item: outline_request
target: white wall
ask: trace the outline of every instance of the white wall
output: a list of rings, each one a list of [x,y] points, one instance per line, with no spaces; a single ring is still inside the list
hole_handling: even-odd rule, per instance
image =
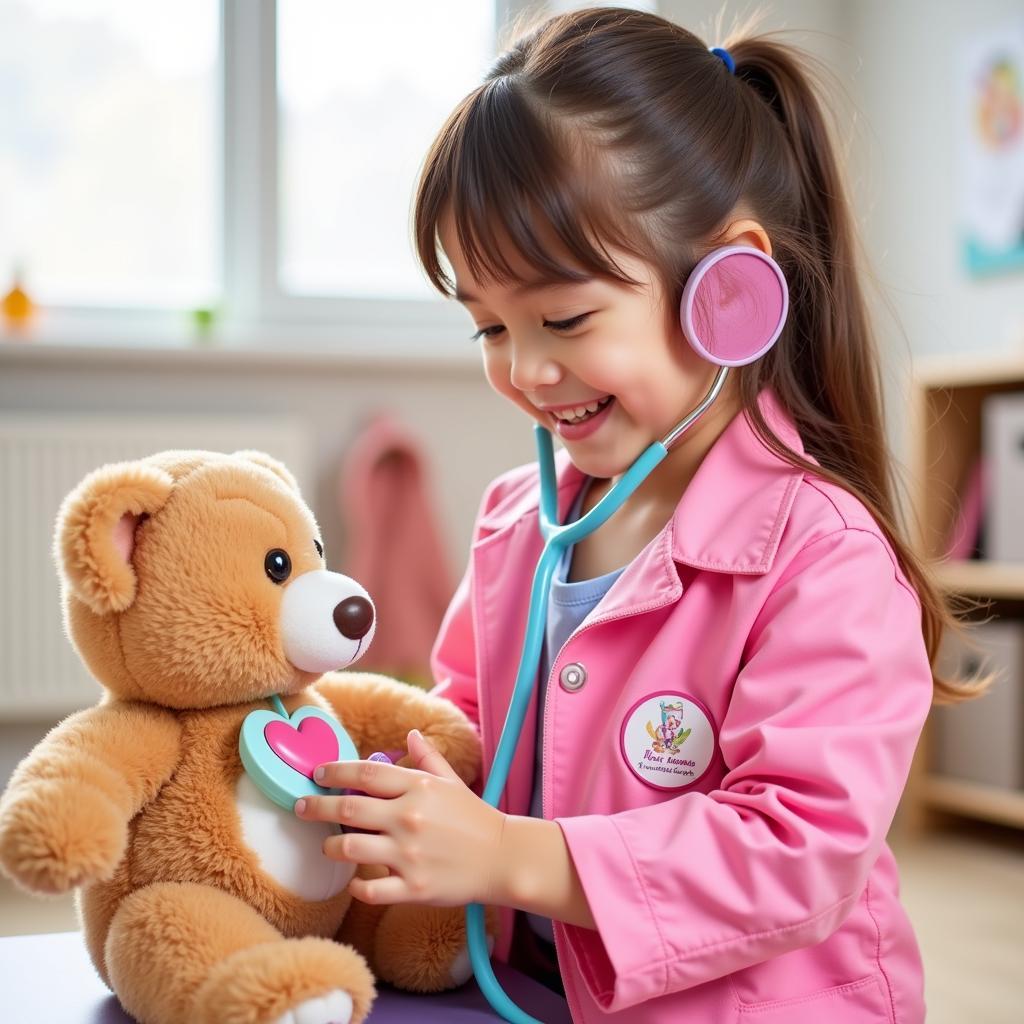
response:
[[[975,30],[996,29],[1024,19],[1022,0],[983,0],[937,3],[920,0],[861,0],[843,5],[844,32],[862,62],[853,82],[873,134],[865,155],[868,178],[861,200],[867,212],[867,238],[883,278],[890,287],[914,354],[1020,350],[1024,355],[1024,272],[1008,273],[986,279],[969,279],[960,266],[958,223],[957,135],[953,115],[956,105],[957,69],[961,45]]]

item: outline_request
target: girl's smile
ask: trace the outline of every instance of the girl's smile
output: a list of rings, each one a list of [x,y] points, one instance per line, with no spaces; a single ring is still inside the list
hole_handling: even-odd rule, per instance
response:
[[[552,428],[563,440],[580,440],[593,434],[607,418],[611,411],[611,406],[614,401],[614,396],[606,396],[602,399],[581,405],[571,405],[559,407],[555,410],[549,407],[546,411],[551,412]]]

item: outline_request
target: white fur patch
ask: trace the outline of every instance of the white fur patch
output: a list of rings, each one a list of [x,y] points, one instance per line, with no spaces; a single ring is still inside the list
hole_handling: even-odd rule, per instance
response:
[[[278,1018],[273,1024],[349,1024],[352,1013],[352,1000],[349,994],[341,990],[333,990],[324,996],[309,1000]]]
[[[324,822],[305,821],[277,806],[257,788],[247,774],[242,772],[236,788],[236,802],[243,839],[259,860],[262,870],[283,888],[309,902],[318,902],[329,898],[344,889],[355,873],[356,864],[336,861],[324,855],[322,846],[325,839],[340,832],[339,826]]]
[[[467,982],[474,973],[467,945],[463,946],[450,967],[449,972],[451,980],[456,987],[460,987]],[[494,941],[493,936],[487,936],[487,949],[489,954],[493,953]]]

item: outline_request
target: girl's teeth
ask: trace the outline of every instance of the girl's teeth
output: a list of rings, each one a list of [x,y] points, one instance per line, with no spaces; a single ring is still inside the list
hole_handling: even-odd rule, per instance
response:
[[[564,410],[555,414],[558,418],[566,422],[572,422],[585,416],[590,413],[596,412],[597,410],[605,400],[590,403],[585,406],[576,407],[568,410]]]

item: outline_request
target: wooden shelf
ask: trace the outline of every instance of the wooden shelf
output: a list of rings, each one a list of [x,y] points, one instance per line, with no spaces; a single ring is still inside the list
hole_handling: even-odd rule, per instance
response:
[[[1006,599],[1024,599],[1024,563],[1000,563],[981,560],[944,562],[935,568],[941,584],[948,592],[968,595]]]
[[[958,498],[983,447],[982,424],[985,399],[993,394],[1024,390],[1024,353],[996,354],[972,353],[966,355],[931,357],[915,362],[911,430],[915,482],[913,498],[917,531],[914,541],[917,552],[932,563],[939,585],[948,593],[984,600],[1024,601],[1024,564],[973,560],[951,561],[944,556],[957,515]],[[904,799],[913,827],[926,827],[938,811],[1001,824],[1024,830],[1024,790],[1007,789],[938,774],[931,758],[933,715],[929,717],[912,766]]]
[[[1024,829],[1024,791],[1003,789],[958,779],[930,776],[922,781],[922,796],[926,803],[934,808],[988,821]]]

